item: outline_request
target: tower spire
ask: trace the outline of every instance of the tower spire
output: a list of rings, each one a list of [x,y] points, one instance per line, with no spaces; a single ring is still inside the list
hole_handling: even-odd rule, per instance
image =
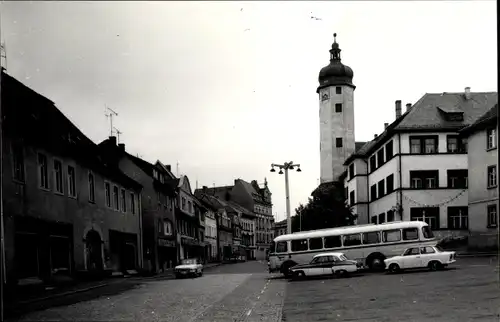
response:
[[[331,50],[329,51],[330,53],[330,62],[340,62],[341,60],[340,54],[341,50],[339,47],[339,45],[336,41],[336,38],[337,34],[335,33],[333,34],[334,38],[334,42],[333,42]]]

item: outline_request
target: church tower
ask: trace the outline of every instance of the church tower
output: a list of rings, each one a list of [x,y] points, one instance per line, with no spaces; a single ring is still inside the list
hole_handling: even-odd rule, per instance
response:
[[[320,177],[321,183],[325,182],[338,181],[340,176],[344,170],[344,164],[345,159],[355,152],[354,115],[354,91],[355,87],[352,82],[353,76],[353,72],[351,68],[341,63],[339,44],[336,41],[336,34],[334,34],[334,41],[330,50],[330,61],[329,65],[321,69],[319,76],[319,86],[317,90],[319,97],[320,141],[320,160],[321,172]]]

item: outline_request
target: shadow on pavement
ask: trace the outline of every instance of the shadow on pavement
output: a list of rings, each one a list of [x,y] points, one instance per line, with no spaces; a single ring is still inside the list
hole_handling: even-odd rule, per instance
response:
[[[352,274],[344,277],[332,276],[313,276],[302,278],[289,279],[290,282],[299,282],[315,280],[328,280],[347,279],[363,277],[365,275],[363,274],[357,273],[359,274]]]

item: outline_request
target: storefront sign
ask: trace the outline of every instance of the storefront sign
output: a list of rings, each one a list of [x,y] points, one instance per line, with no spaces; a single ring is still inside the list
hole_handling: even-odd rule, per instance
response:
[[[164,247],[175,247],[175,241],[162,239],[158,239],[158,245]]]
[[[198,246],[199,244],[198,240],[197,239],[193,239],[182,237],[181,239],[181,243],[184,245],[194,246]]]

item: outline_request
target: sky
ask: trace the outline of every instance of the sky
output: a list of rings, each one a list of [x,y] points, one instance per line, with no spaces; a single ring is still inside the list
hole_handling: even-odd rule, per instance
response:
[[[319,107],[317,90],[319,69],[329,64],[329,52],[335,31],[342,53],[342,62],[354,70],[355,141],[369,141],[395,119],[394,102],[415,103],[424,93],[461,92],[468,86],[473,91],[497,91],[496,1],[318,2],[195,2],[97,2],[17,2],[1,1],[0,5],[1,25],[1,41],[5,43],[7,59],[1,62],[9,74],[53,101],[59,109],[93,141],[99,143],[110,135],[109,119],[105,115],[106,106],[118,113],[113,121],[128,152],[152,162],[158,160],[171,165],[174,173],[187,175],[193,187],[231,185],[236,178],[263,183],[266,177],[272,194],[276,220],[285,219],[285,177],[269,172],[270,164],[291,161],[301,164],[302,173],[290,173],[291,213],[301,203],[305,203],[319,182]]]

